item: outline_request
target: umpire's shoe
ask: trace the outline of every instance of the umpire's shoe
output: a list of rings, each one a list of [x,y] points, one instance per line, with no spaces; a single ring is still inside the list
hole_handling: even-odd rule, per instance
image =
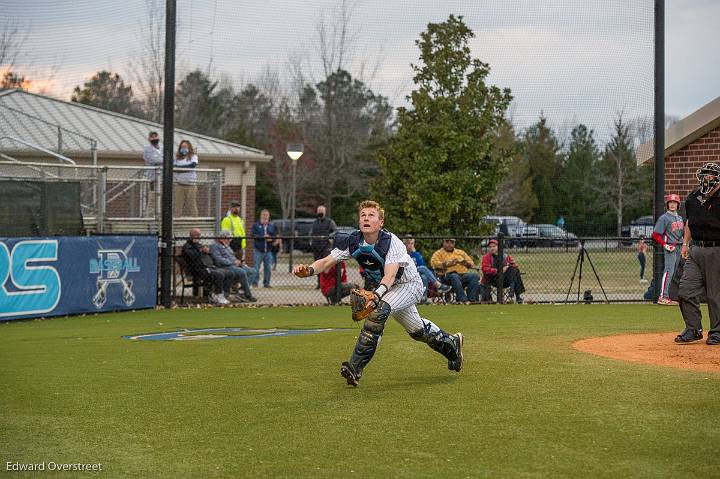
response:
[[[697,341],[702,340],[703,336],[702,334],[702,330],[698,330],[687,328],[685,328],[680,334],[675,337],[675,342],[683,344],[684,343],[691,343]]]
[[[456,360],[448,360],[448,369],[453,371],[460,372],[463,366],[464,362],[464,358],[462,350],[463,344],[463,334],[459,332],[452,336],[455,347],[456,356]]]
[[[720,332],[715,332],[708,334],[707,341],[706,339],[706,344],[711,345],[720,345]]]
[[[347,384],[355,387],[359,384],[360,376],[356,373],[351,365],[347,362],[343,362],[341,366],[340,372],[342,376],[347,380]]]

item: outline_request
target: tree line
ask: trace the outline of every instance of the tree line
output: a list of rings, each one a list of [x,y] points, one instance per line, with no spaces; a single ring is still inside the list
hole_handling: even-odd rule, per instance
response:
[[[312,212],[317,204],[324,203],[338,224],[355,224],[357,202],[370,197],[380,200],[389,215],[387,225],[396,231],[418,234],[486,234],[489,228],[481,219],[486,214],[514,215],[535,223],[552,223],[562,215],[568,228],[577,234],[617,234],[629,219],[652,212],[652,170],[635,164],[634,147],[648,138],[648,119],[628,119],[618,111],[610,139],[602,146],[597,143],[594,132],[582,124],[575,125],[568,139],[562,141],[541,112],[537,123],[521,130],[514,126],[507,115],[513,92],[487,83],[491,66],[471,56],[469,42],[474,35],[460,16],[451,15],[445,22],[430,23],[415,43],[420,51],[418,65],[412,64],[414,88],[405,107],[393,109],[388,99],[351,74],[333,55],[324,56],[324,78],[313,82],[296,73],[292,89],[281,90],[279,78],[269,72],[261,83],[247,83],[239,89],[198,68],[182,76],[176,87],[175,118],[176,127],[264,150],[274,159],[258,169],[256,203],[259,208],[267,207],[275,217],[289,217],[291,201],[291,161],[285,153],[286,143],[303,142],[306,150],[297,167],[297,201],[299,214]],[[149,89],[150,81],[140,85],[141,95],[117,73],[102,70],[73,90],[71,101],[160,122],[161,84]],[[20,76],[8,71],[2,87],[13,87]]]

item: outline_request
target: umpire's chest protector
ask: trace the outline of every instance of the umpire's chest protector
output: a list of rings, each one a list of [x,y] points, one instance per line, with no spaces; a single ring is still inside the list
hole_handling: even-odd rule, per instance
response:
[[[373,244],[360,244],[364,241],[361,231],[355,231],[342,238],[336,237],[336,247],[343,249],[347,248],[350,254],[358,263],[375,283],[379,283],[384,275],[384,270],[385,260],[390,248],[392,237],[385,229],[379,232],[378,240]],[[400,268],[396,276],[396,280],[402,276],[403,268]],[[348,244],[343,244],[346,239]]]

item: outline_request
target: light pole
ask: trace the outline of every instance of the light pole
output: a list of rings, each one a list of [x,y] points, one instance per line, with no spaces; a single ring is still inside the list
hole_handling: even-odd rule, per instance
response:
[[[292,182],[291,205],[290,211],[291,215],[291,236],[289,254],[289,272],[292,272],[293,266],[293,256],[295,232],[295,214],[296,192],[296,167],[297,161],[302,155],[304,150],[304,146],[301,142],[294,144],[287,144],[286,152],[292,160]]]

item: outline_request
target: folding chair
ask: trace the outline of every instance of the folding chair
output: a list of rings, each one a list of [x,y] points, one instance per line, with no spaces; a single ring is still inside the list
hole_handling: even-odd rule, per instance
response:
[[[203,289],[204,285],[201,281],[195,279],[189,274],[186,261],[181,255],[177,255],[174,257],[176,268],[176,275],[175,288],[180,287],[181,297],[180,302],[181,306],[185,304],[185,289],[192,288],[192,295],[195,297],[204,297],[204,293]]]

